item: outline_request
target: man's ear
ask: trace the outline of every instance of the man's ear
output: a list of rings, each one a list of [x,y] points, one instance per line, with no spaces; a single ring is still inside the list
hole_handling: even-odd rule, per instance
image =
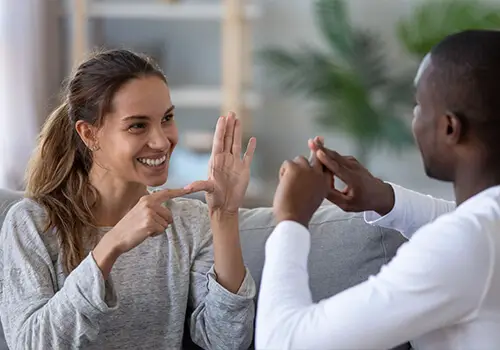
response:
[[[465,131],[465,123],[464,125],[465,120],[459,114],[448,111],[445,115],[446,129],[446,139],[448,144],[456,144],[462,141]]]
[[[75,123],[75,128],[79,136],[86,146],[92,151],[97,150],[99,146],[96,138],[97,132],[97,128],[94,126],[84,121],[80,120]]]

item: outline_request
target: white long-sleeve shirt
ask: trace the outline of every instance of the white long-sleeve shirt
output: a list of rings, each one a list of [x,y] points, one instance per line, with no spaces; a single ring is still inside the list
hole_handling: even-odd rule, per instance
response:
[[[257,309],[256,332],[256,349],[389,349],[410,340],[416,349],[491,350],[500,348],[500,261],[497,257],[500,253],[500,186],[490,188],[471,198],[455,209],[454,203],[439,200],[394,186],[396,199],[394,208],[388,215],[381,217],[374,213],[365,213],[366,222],[397,229],[411,239],[401,247],[392,261],[364,282],[318,303],[313,303],[308,283],[307,263],[310,246],[309,232],[304,226],[292,221],[280,222],[266,243],[266,257]]]

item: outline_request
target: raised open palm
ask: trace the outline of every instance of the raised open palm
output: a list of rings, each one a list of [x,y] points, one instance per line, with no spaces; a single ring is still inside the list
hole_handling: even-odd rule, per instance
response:
[[[242,142],[242,133],[241,122],[235,118],[234,113],[229,113],[229,115],[220,117],[217,123],[213,144],[212,153],[209,163],[209,167],[208,180],[193,184],[195,190],[202,188],[207,191],[206,196],[207,204],[211,210],[218,210],[230,213],[237,213],[242,204],[250,179],[250,168],[256,146],[256,138],[250,138],[245,154],[241,158]]]

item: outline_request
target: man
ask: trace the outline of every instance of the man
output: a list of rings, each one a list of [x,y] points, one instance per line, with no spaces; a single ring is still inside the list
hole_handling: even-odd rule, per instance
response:
[[[345,157],[323,147],[317,140],[309,145],[317,158],[311,164],[303,157],[284,163],[280,172],[280,182],[274,200],[274,211],[278,225],[268,240],[257,314],[256,345],[258,349],[388,349],[410,340],[416,349],[496,349],[500,347],[500,100],[497,90],[500,86],[500,31],[465,31],[446,38],[435,47],[424,61],[417,75],[417,104],[414,111],[413,132],[422,155],[426,173],[431,178],[454,183],[456,204],[425,196],[378,180],[353,158]],[[308,285],[307,261],[310,243],[307,225],[313,214],[325,197],[347,211],[364,211],[367,223],[397,229],[410,240],[399,249],[395,258],[376,275],[364,282],[317,304],[313,303]],[[345,191],[338,191],[330,186],[333,173],[349,185]]]

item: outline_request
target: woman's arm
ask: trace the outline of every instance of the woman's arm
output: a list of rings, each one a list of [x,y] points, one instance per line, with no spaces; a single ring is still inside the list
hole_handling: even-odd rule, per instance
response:
[[[248,349],[252,341],[253,336],[255,309],[254,299],[256,294],[255,283],[250,274],[243,264],[238,232],[237,221],[214,224],[213,219],[209,223],[209,215],[207,207],[200,203],[197,210],[202,221],[200,232],[196,235],[199,237],[191,272],[190,305],[192,312],[190,318],[190,331],[192,340],[204,349]],[[210,226],[214,227],[221,236],[217,241],[215,231],[212,236]],[[235,249],[234,253],[223,249]],[[195,213],[195,207],[190,211]],[[224,242],[224,237],[228,238]]]
[[[246,272],[243,260],[239,234],[239,223],[238,214],[223,215],[225,213],[211,213],[211,228],[213,233],[214,269],[217,276],[217,281],[225,288],[232,293],[236,293],[239,289],[245,277]]]
[[[117,308],[117,299],[112,287],[111,281],[105,281],[92,256],[88,255],[77,268],[68,275],[62,288],[57,291],[57,276],[52,260],[43,242],[31,208],[32,204],[22,201],[11,208],[6,218],[1,231],[2,249],[0,253],[1,292],[0,299],[2,322],[6,339],[10,349],[68,349],[83,346],[95,340],[99,331],[99,321],[103,315],[111,312]],[[30,209],[25,208],[29,205]]]
[[[217,123],[209,166],[208,180],[191,185],[191,189],[203,188],[208,191],[206,195],[208,210],[205,216],[210,218],[210,225],[213,238],[200,252],[196,260],[204,266],[200,271],[206,271],[207,267],[211,269],[211,278],[209,273],[208,293],[205,302],[204,311],[200,317],[195,311],[193,316],[191,332],[195,341],[209,348],[214,347],[232,349],[248,348],[252,340],[254,311],[253,298],[255,291],[255,285],[244,265],[240,243],[238,215],[250,180],[250,167],[256,145],[255,139],[251,137],[245,154],[241,157],[242,139],[241,122],[231,113],[226,117],[220,117]],[[204,291],[203,285],[207,285],[206,280],[202,279],[200,284],[194,289]],[[195,271],[195,275],[200,273]]]

